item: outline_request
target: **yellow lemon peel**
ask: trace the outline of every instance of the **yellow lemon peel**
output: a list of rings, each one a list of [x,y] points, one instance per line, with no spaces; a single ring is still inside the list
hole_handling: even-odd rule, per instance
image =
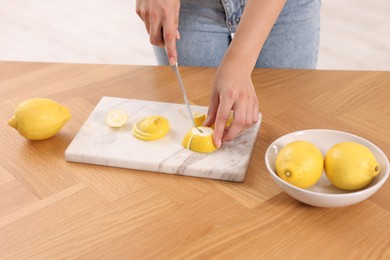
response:
[[[147,116],[149,117],[142,118],[137,121],[133,126],[132,131],[134,136],[139,139],[142,140],[146,141],[150,141],[159,139],[163,137],[169,132],[170,128],[169,122],[165,117],[159,116]]]
[[[214,130],[210,127],[207,127],[201,126],[197,128],[192,128],[187,132],[182,141],[182,146],[187,149],[189,149],[196,152],[203,153],[209,153],[214,152],[217,148],[214,143],[213,140],[213,134]]]
[[[68,108],[50,99],[44,98],[33,98],[21,102],[16,108],[14,115],[8,122],[9,125],[17,130],[20,135],[30,140],[41,140],[49,138],[57,134],[70,119],[71,115]]]
[[[332,184],[341,189],[348,190],[357,190],[367,186],[380,171],[380,166],[372,152],[366,147],[360,144],[353,142],[343,142],[335,145],[329,149],[325,157],[325,172],[327,177],[331,182]]]
[[[278,176],[287,182],[295,186],[302,188],[308,188],[315,184],[321,177],[323,170],[323,157],[321,151],[312,143],[305,141],[293,141],[282,148],[277,155],[275,162],[276,171]]]

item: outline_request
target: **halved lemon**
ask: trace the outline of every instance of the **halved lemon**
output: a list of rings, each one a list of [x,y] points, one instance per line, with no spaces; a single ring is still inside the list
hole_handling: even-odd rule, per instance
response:
[[[106,122],[109,126],[117,128],[122,126],[127,122],[128,118],[128,116],[126,112],[121,110],[113,110],[109,112],[108,112],[106,116]]]
[[[187,149],[189,149],[196,152],[203,153],[210,153],[216,150],[217,148],[214,143],[213,140],[213,132],[214,132],[213,128],[209,127],[200,126],[200,127],[190,129],[186,134],[183,139],[182,142],[182,146]]]
[[[147,116],[149,117],[142,118],[135,122],[132,129],[133,135],[137,138],[141,140],[148,141],[156,140],[161,138],[163,137],[169,132],[170,128],[169,122],[165,117],[159,116]]]

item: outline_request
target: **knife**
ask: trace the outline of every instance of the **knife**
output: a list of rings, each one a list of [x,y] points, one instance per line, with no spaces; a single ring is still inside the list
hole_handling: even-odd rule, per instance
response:
[[[178,66],[178,65],[177,61],[174,65],[170,65],[170,66],[175,73],[178,80],[179,85],[181,89],[183,96],[187,109],[189,116],[194,128],[198,130],[198,131],[202,133],[202,131],[196,127],[195,123],[191,109],[186,93],[182,80],[181,74],[180,74]]]

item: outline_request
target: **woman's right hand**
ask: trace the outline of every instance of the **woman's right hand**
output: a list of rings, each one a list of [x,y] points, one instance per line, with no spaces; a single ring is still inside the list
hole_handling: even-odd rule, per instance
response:
[[[177,59],[176,40],[180,38],[178,27],[179,18],[180,0],[136,0],[136,11],[138,15],[143,21],[145,24],[146,29],[150,37],[150,44],[166,48],[167,54],[171,65],[176,63]]]

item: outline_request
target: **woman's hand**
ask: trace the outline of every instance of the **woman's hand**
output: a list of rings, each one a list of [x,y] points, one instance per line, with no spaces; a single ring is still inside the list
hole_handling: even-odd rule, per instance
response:
[[[249,72],[245,72],[238,67],[230,65],[233,63],[222,63],[216,72],[212,94],[207,119],[204,125],[209,126],[214,123],[214,134],[213,138],[216,146],[220,147],[223,142],[232,140],[245,129],[251,126],[258,121],[259,114],[258,105],[258,101],[251,78],[251,69]],[[234,118],[232,124],[225,131],[225,126],[231,110],[234,110]]]
[[[175,64],[177,60],[176,44],[176,40],[180,38],[178,28],[180,1],[178,0],[136,0],[136,11],[138,15],[144,22],[147,31],[150,36],[150,44],[161,47],[165,47],[168,55],[170,64]]]
[[[286,0],[247,0],[246,5],[235,35],[216,73],[212,95],[208,113],[208,120],[206,120],[205,125],[209,126],[215,123],[214,132],[214,142],[218,148],[225,141],[229,141],[233,139],[242,131],[257,122],[259,114],[258,107],[258,101],[251,78],[251,74],[262,47],[277,18],[283,7]],[[227,131],[224,130],[225,126],[230,110],[234,110],[234,117],[233,122]]]

